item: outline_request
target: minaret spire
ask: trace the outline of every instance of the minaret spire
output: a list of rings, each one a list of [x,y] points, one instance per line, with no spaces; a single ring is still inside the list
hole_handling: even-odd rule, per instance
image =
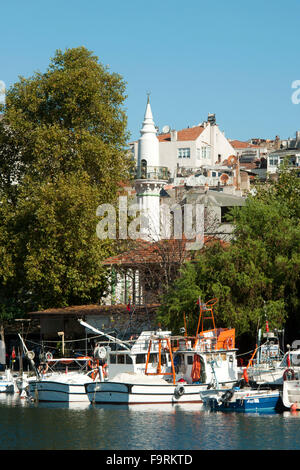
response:
[[[161,179],[159,161],[159,142],[157,136],[157,130],[153,118],[150,102],[150,93],[147,93],[147,103],[143,122],[141,130],[141,136],[138,142],[138,178],[135,182],[136,193],[139,206],[144,218],[141,224],[141,237],[150,241],[155,241],[160,239],[160,191],[167,182]]]

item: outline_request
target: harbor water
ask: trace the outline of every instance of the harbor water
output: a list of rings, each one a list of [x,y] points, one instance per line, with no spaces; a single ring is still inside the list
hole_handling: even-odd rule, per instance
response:
[[[0,401],[0,450],[168,450],[300,450],[300,412],[290,412],[261,414],[253,413],[232,413],[212,412],[200,409],[198,405],[139,405],[130,407],[119,405],[108,405],[32,403],[20,398],[18,394],[11,395],[1,394]]]

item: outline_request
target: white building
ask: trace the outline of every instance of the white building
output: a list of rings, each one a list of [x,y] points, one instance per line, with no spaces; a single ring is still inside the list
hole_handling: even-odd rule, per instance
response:
[[[181,169],[194,171],[203,166],[211,166],[222,162],[232,155],[236,155],[235,150],[225,136],[216,123],[215,114],[209,114],[207,121],[192,127],[180,130],[171,130],[167,125],[163,129],[164,132],[157,135],[156,138],[158,145],[158,158],[151,160],[154,166],[160,167],[160,171],[168,171],[168,177],[175,178]],[[142,166],[148,164],[148,149],[151,148],[157,156],[157,148],[153,138],[153,127],[151,131],[151,138],[148,134],[148,130],[150,130],[149,121],[152,117],[147,110],[145,116],[143,126],[146,132],[141,131],[142,135],[139,141],[131,143],[132,150],[138,169],[140,166],[142,172],[147,170]],[[141,143],[146,150],[139,150]]]
[[[267,147],[264,147],[247,142],[236,140],[230,140],[230,143],[235,150],[236,154],[239,158],[241,165],[245,163],[252,163],[261,159],[262,158],[267,158],[268,151]]]
[[[300,168],[300,131],[297,131],[295,139],[287,139],[286,141],[282,141],[281,149],[275,151],[270,153],[267,158],[267,172],[270,174],[276,173],[282,164],[286,161],[290,169],[295,169]]]

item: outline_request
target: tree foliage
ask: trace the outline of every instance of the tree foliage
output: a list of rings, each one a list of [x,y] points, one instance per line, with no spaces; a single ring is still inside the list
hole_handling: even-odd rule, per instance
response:
[[[96,235],[96,210],[99,204],[115,201],[119,182],[128,178],[130,163],[126,143],[128,138],[126,113],[123,108],[125,98],[125,84],[121,76],[111,72],[99,62],[97,57],[83,47],[57,51],[45,73],[37,72],[30,78],[21,77],[7,92],[3,118],[0,122],[0,293],[2,305],[11,305],[12,298],[18,309],[28,310],[98,301],[105,288],[105,274],[100,262],[112,252],[112,244],[108,241],[100,241]]]
[[[207,247],[197,256],[197,260],[185,266],[180,276],[164,297],[159,315],[162,322],[177,329],[183,325],[183,312],[188,313],[190,334],[195,333],[198,314],[196,302],[198,296],[204,301],[217,297],[219,301],[215,307],[217,326],[231,326],[236,328],[238,334],[249,333],[255,335],[257,328],[263,326],[267,317],[272,328],[280,328],[288,321],[299,326],[299,290],[300,250],[299,201],[300,179],[296,173],[283,170],[276,181],[257,188],[257,195],[247,197],[246,205],[240,208],[235,208],[230,212],[229,219],[235,224],[234,237],[230,245],[226,246],[217,243]]]

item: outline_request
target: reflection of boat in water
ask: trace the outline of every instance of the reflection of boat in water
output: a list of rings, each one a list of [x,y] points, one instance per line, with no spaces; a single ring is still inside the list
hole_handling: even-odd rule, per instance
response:
[[[10,369],[6,369],[3,373],[0,374],[0,393],[14,393],[15,389],[15,384],[13,376]]]
[[[148,344],[148,350],[146,356],[143,350],[141,363],[147,362],[141,373],[136,373],[133,367],[133,373],[124,375],[116,375],[107,381],[90,383],[85,386],[87,394],[91,403],[137,404],[158,403],[202,403],[200,392],[215,383],[229,386],[237,381],[237,371],[235,341],[235,330],[226,328],[215,328],[212,307],[217,300],[213,300],[201,305],[196,336],[192,337],[185,336],[173,337],[158,331],[147,338]],[[138,356],[127,351],[122,351],[124,365],[129,354],[133,366],[137,363]],[[212,319],[214,328],[210,330],[203,330],[203,320],[208,318]],[[110,353],[108,361],[109,372],[112,357]],[[201,320],[202,320],[202,331],[199,333]],[[211,316],[204,317],[205,312]]]
[[[275,411],[281,408],[280,392],[277,390],[268,390],[258,389],[254,390],[250,388],[240,389],[237,386],[236,388],[225,390],[216,390],[209,393],[209,391],[201,393],[205,405],[209,407],[211,411],[225,411],[248,412],[262,412]]]
[[[199,413],[204,414],[208,412],[201,407],[200,408],[198,403],[181,403],[180,402],[173,404],[169,403],[145,404],[141,404],[137,407],[133,407],[128,404],[118,404],[118,410],[130,410],[130,413],[141,413],[150,414],[154,413],[159,414],[167,414],[179,412],[189,413],[194,415]],[[94,404],[95,409],[104,410],[110,410],[115,409],[116,405],[113,403],[104,403],[99,404]]]

